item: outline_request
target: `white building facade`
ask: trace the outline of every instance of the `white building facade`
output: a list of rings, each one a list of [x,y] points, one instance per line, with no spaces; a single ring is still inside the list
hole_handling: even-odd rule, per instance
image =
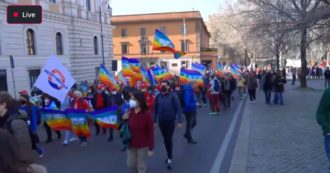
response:
[[[104,57],[106,67],[110,70],[111,62],[113,58],[112,41],[112,28],[110,22],[111,9],[107,8],[107,4],[98,0],[0,0],[0,90],[4,90],[9,92],[13,95],[22,89],[31,90],[34,83],[39,74],[41,69],[49,57],[55,55],[71,72],[76,81],[91,81],[95,80],[98,73],[98,67],[103,62],[102,49],[100,15],[100,7],[102,7],[101,13]],[[43,22],[40,24],[8,24],[6,20],[6,7],[11,4],[16,4],[41,5],[43,9]],[[13,56],[15,68],[11,69],[9,56]]]

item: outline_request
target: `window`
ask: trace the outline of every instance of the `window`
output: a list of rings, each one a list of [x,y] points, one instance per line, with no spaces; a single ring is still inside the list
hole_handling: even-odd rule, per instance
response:
[[[164,61],[161,61],[160,64],[161,68],[168,68],[168,62]]]
[[[185,27],[184,24],[182,24],[180,29],[180,33],[183,35],[187,35],[188,34],[188,30],[187,25]]]
[[[146,35],[146,28],[140,28],[140,35],[141,37],[145,37]]]
[[[56,3],[56,0],[50,0],[51,3]]]
[[[91,11],[91,4],[90,0],[86,0],[86,9],[89,11]]]
[[[30,87],[33,88],[33,86],[37,79],[40,73],[40,69],[31,69],[33,70],[29,70],[28,73],[29,73]]]
[[[188,68],[189,66],[189,61],[181,61],[181,68]]]
[[[0,70],[0,91],[8,91],[7,81],[7,77],[6,70]]]
[[[28,29],[27,32],[27,54],[30,55],[34,55],[36,54],[35,47],[35,40],[34,31],[32,29]]]
[[[121,37],[127,37],[127,29],[121,29]]]
[[[93,40],[94,50],[94,55],[98,55],[98,40],[97,36],[94,36]]]
[[[188,40],[181,40],[181,51],[188,52],[189,52],[189,44]]]
[[[128,43],[123,43],[121,44],[122,54],[128,54],[129,52],[129,48]]]
[[[58,32],[57,34],[56,32],[56,51],[57,55],[63,55],[63,45],[62,38],[62,34]]]
[[[148,52],[147,42],[144,41],[140,43],[140,53],[143,54],[147,54]]]
[[[164,26],[162,26],[158,29],[165,34],[166,32],[166,27]]]

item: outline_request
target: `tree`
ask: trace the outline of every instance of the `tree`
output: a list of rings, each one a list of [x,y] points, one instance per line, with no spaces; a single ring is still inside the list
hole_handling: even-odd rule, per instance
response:
[[[301,87],[307,87],[306,75],[307,73],[307,66],[306,51],[309,44],[309,36],[314,27],[322,23],[330,18],[330,5],[329,0],[244,0],[241,2],[248,4],[253,9],[247,11],[250,13],[255,13],[255,16],[261,16],[262,19],[264,17],[269,20],[266,22],[270,28],[277,28],[280,30],[276,30],[276,34],[274,38],[275,43],[277,42],[279,44],[286,34],[290,33],[299,34],[300,42],[299,44],[300,48],[300,55],[302,67],[301,68]],[[280,46],[275,44],[275,47]],[[282,26],[279,28],[276,26]],[[260,15],[267,15],[263,16]],[[277,54],[278,52],[274,53]]]

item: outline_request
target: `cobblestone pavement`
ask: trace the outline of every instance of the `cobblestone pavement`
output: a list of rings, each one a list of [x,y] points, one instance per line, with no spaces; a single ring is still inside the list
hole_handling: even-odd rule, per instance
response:
[[[317,123],[315,118],[316,110],[322,95],[321,90],[324,86],[323,80],[315,80],[309,81],[309,85],[317,90],[312,90],[308,89],[304,90],[293,87],[288,84],[284,95],[285,106],[268,105],[264,104],[264,94],[259,92],[257,98],[257,103],[253,104],[247,104],[245,111],[250,117],[250,135],[248,156],[247,169],[247,173],[327,173],[328,166],[328,162],[324,152],[322,135],[321,130]]]

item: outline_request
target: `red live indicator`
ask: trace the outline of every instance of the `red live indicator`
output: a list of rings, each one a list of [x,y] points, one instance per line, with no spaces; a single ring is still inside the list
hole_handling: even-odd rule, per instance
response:
[[[13,17],[17,18],[18,16],[19,18],[19,13],[18,12],[14,12],[13,15]]]

